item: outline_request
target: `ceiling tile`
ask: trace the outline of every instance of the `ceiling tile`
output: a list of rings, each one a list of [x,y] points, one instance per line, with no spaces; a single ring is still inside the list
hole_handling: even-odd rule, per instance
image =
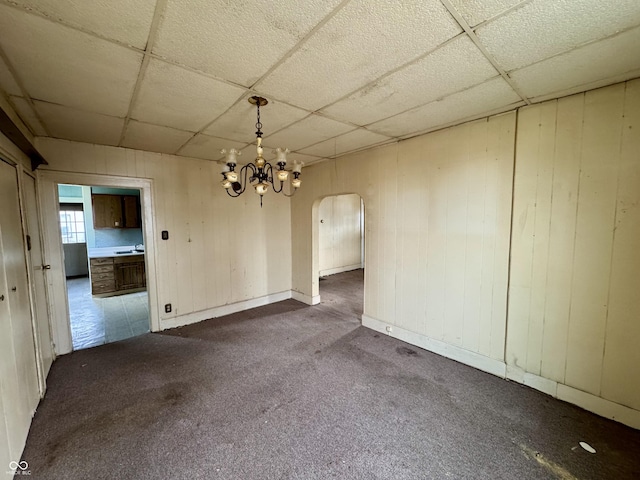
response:
[[[466,35],[464,35],[413,64],[379,81],[324,109],[329,116],[361,125],[372,123],[377,121],[483,82],[492,77],[498,75],[497,71]]]
[[[165,62],[153,59],[149,63],[143,78],[139,92],[132,111],[132,117],[140,121],[196,132],[227,110],[243,94],[245,90]]]
[[[558,92],[612,77],[628,72],[640,69],[640,28],[635,28],[615,36],[551,58],[511,73],[510,76],[528,97],[537,97]]]
[[[385,136],[361,128],[345,134],[322,142],[304,149],[300,151],[300,153],[313,155],[323,157],[334,157],[344,153],[360,149],[393,140],[389,137]]]
[[[122,146],[141,150],[163,153],[174,153],[186,142],[193,136],[193,133],[131,120],[127,126],[122,144]]]
[[[35,136],[47,136],[47,133],[30,104],[22,97],[11,96],[10,100],[19,116]]]
[[[20,88],[13,76],[10,72],[4,60],[0,56],[0,87],[6,94],[11,95],[19,96],[24,95]]]
[[[28,93],[32,98],[115,116],[125,116],[142,60],[142,55],[129,49],[57,24],[37,16],[0,4],[0,43],[19,76]]]
[[[591,41],[596,40],[633,26],[640,24],[640,2],[636,0],[579,0],[569,1],[547,0],[535,0],[480,28],[476,32],[481,41],[502,67],[510,71],[572,49]]]
[[[45,123],[52,137],[73,140],[81,142],[109,145],[117,145],[124,125],[124,119],[74,109],[59,105],[36,101],[35,106],[39,114]]]
[[[265,135],[265,145],[284,148],[289,148],[292,152],[328,139],[355,129],[355,127],[314,114],[295,124],[282,130],[275,134],[270,136]]]
[[[309,155],[293,152],[287,155],[288,164],[291,165],[295,164],[297,162],[302,162],[303,165],[309,165],[318,162],[324,158],[311,155]],[[304,174],[304,169],[303,172]]]
[[[72,26],[90,31],[102,36],[142,49],[146,46],[147,40],[155,9],[156,0],[125,0],[91,1],[29,0],[11,0],[16,4],[37,12],[56,21],[60,20]]]
[[[500,108],[511,105],[515,107],[521,99],[502,78],[498,77],[483,84],[449,96],[426,105],[384,120],[370,126],[369,129],[391,136],[406,136],[412,133],[422,132],[456,122],[461,122],[478,115],[491,113]]]
[[[227,112],[206,129],[204,133],[214,136],[236,140],[247,143],[255,140],[256,107],[244,99],[235,105]],[[269,104],[261,108],[261,119],[265,136],[275,132],[309,115],[307,111],[299,109],[277,101],[269,100]]]
[[[387,0],[353,0],[320,29],[297,51],[255,88],[260,91],[277,98],[286,98],[290,103],[312,110],[318,109],[362,87],[385,73],[398,67],[431,50],[461,32],[461,28],[439,0],[417,0],[391,3]]]
[[[525,0],[450,0],[451,3],[469,25],[473,27],[483,22],[492,18],[510,8],[520,3]]]
[[[198,134],[178,152],[179,155],[212,160],[221,160],[224,156],[219,152],[223,149],[235,148],[240,150],[246,146],[245,144],[236,142],[226,139],[214,137],[202,134]]]
[[[341,1],[329,0],[305,2],[274,2],[270,0],[256,0],[249,2],[222,0],[169,0],[162,20],[153,52],[172,60],[249,87],[295,45]]]

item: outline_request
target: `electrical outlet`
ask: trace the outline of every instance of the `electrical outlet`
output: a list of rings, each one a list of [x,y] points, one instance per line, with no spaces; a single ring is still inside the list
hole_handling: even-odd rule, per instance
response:
[[[161,236],[162,240],[168,240],[169,238],[169,232],[166,230],[165,230],[161,232]]]
[[[171,313],[172,309],[172,305],[169,303],[167,304],[165,304],[165,313]]]

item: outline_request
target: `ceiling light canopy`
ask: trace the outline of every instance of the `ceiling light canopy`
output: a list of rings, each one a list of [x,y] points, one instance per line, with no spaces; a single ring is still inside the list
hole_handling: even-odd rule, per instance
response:
[[[234,148],[221,150],[222,154],[226,155],[226,160],[221,173],[223,177],[222,185],[230,196],[237,197],[244,193],[248,184],[252,185],[259,196],[262,207],[262,198],[271,185],[275,193],[282,193],[287,196],[293,196],[301,184],[300,176],[301,174],[302,162],[295,162],[292,171],[286,170],[287,161],[286,156],[290,149],[277,148],[272,152],[276,154],[275,163],[277,167],[273,166],[263,158],[262,135],[262,124],[260,120],[260,107],[267,105],[268,101],[264,97],[253,96],[248,99],[249,103],[256,105],[257,112],[256,133],[256,158],[254,162],[244,165],[238,173],[235,169],[237,164],[237,157],[242,153]],[[290,179],[289,193],[284,191],[285,184]]]

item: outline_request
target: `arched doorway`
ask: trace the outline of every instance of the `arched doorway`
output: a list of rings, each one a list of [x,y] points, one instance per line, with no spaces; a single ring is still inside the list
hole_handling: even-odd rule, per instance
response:
[[[318,301],[322,303],[333,303],[356,314],[359,320],[363,312],[364,270],[365,262],[365,226],[364,203],[360,195],[352,193],[324,197],[315,202],[313,208],[313,251],[312,272],[314,283],[317,287]]]

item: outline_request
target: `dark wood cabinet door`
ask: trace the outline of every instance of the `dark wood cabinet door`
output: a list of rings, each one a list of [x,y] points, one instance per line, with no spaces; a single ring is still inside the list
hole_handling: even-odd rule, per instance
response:
[[[137,228],[141,227],[140,222],[138,206],[138,197],[131,195],[127,195],[122,197],[122,201],[124,213],[124,223],[123,227],[128,228]]]
[[[115,276],[116,290],[123,290],[141,288],[146,285],[144,263],[142,262],[137,262],[133,263],[123,263],[115,265]]]
[[[99,194],[94,194],[92,197],[94,224],[94,228],[98,229],[103,228],[123,228],[123,214],[121,196],[117,195]]]

